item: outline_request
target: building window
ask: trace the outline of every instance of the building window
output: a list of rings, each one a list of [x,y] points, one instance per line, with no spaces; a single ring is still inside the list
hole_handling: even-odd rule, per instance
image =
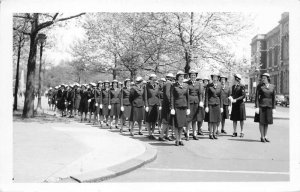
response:
[[[268,52],[268,68],[272,67],[272,49],[270,48]]]

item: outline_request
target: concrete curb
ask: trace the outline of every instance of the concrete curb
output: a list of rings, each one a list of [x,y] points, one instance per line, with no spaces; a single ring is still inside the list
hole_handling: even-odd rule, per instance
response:
[[[71,182],[88,183],[99,182],[116,177],[120,175],[125,174],[155,160],[157,156],[157,149],[146,143],[144,143],[144,144],[146,148],[144,153],[143,154],[119,164],[103,169],[97,170],[90,172],[85,173],[78,175],[72,175],[68,178],[62,178],[58,180],[51,182],[60,183],[73,183]],[[50,182],[52,181],[47,181]]]

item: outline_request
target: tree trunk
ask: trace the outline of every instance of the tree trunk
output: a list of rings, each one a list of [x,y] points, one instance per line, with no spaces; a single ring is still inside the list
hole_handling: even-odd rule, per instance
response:
[[[42,68],[42,55],[43,47],[43,43],[41,43],[40,48],[40,60],[39,71],[39,75],[38,90],[38,100],[37,107],[37,111],[41,109],[42,109],[41,102],[41,93],[42,89],[41,91],[42,87],[42,70],[41,72]]]
[[[25,118],[29,118],[34,117],[34,106],[35,78],[36,61],[37,43],[37,33],[36,29],[38,24],[38,13],[35,13],[33,17],[33,21],[31,23],[30,47],[28,62],[27,67],[27,77],[26,86],[25,99],[22,117]]]
[[[117,73],[117,69],[116,71],[117,65],[117,54],[114,53],[114,63],[115,65],[112,71],[113,75],[113,79],[116,79]]]
[[[191,56],[189,52],[187,51],[185,51],[185,56],[186,64],[184,68],[185,72],[185,73],[189,73],[191,60]]]
[[[131,80],[134,81],[136,77],[136,70],[132,70],[130,71],[131,75]]]
[[[20,60],[21,48],[21,42],[19,42],[18,50],[17,61],[16,77],[15,82],[14,100],[14,103],[13,110],[17,110],[17,100],[18,96],[19,80],[19,64]]]

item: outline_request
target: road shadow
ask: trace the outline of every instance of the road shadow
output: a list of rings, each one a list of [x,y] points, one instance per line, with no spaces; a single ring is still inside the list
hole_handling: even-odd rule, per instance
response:
[[[260,140],[246,139],[229,139],[227,140],[237,141],[250,142],[262,142]]]

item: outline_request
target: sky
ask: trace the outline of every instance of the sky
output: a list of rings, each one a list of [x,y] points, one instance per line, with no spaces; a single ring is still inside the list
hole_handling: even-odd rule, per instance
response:
[[[47,62],[53,63],[55,65],[59,64],[63,60],[72,60],[72,57],[70,53],[70,47],[76,40],[84,38],[84,29],[77,25],[75,20],[70,20],[68,26],[65,28],[59,28],[55,30],[52,34],[56,38],[55,47],[50,50],[45,50],[45,54],[46,56]],[[281,17],[281,12],[252,12],[249,14],[253,15],[254,26],[251,32],[246,36],[240,39],[240,40],[232,49],[238,56],[243,57],[250,59],[250,54],[251,46],[250,48],[251,39],[257,34],[264,34],[268,32],[278,25],[278,23]],[[248,14],[250,13],[245,13]]]

